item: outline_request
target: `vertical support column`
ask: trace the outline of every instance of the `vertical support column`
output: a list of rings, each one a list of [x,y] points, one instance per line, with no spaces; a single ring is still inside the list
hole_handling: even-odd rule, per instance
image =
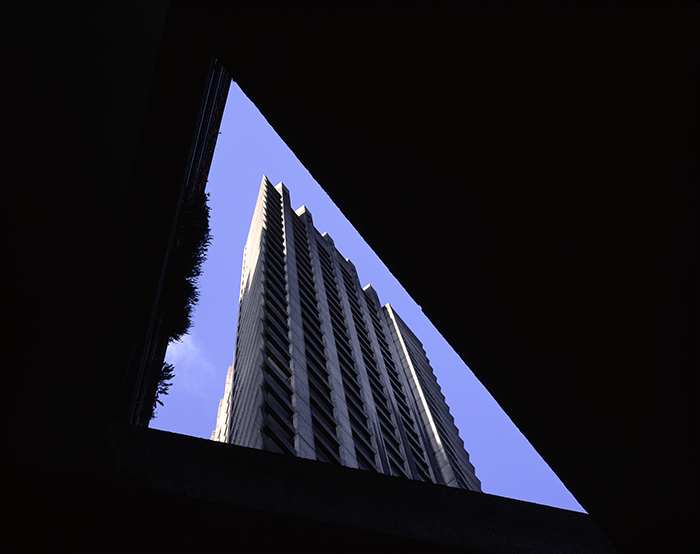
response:
[[[401,362],[401,366],[411,387],[424,434],[428,438],[430,450],[430,460],[434,470],[440,477],[440,481],[447,484],[453,476],[449,475],[445,478],[444,467],[450,465],[442,446],[442,442],[437,431],[425,394],[422,388],[403,338],[396,316],[391,306],[388,304],[382,309],[386,319]]]
[[[327,296],[323,280],[318,248],[318,242],[321,238],[320,233],[314,228],[311,213],[303,207],[297,213],[306,227],[310,241],[311,259],[314,270],[316,292],[319,303],[319,308],[326,359],[331,381],[332,396],[331,400],[335,408],[336,433],[340,446],[341,465],[348,467],[358,468],[348,411],[333,332]]]
[[[267,197],[266,185],[270,182],[263,176],[244,253],[239,302],[238,329],[236,340],[231,398],[231,413],[228,417],[226,442],[253,448],[263,449],[261,436],[259,431],[262,419],[260,412],[260,389],[261,378],[259,349],[261,345],[261,339],[258,333],[264,313],[262,275],[265,262],[264,246],[266,217],[265,212]]]
[[[383,358],[380,353],[379,344],[376,337],[369,313],[370,308],[363,290],[360,286],[360,282],[356,272],[353,271],[353,279],[357,288],[356,298],[359,303],[364,324],[366,328],[365,338],[369,340],[370,344],[370,349],[373,355],[377,373],[387,400],[390,415],[394,428],[398,434],[398,437],[392,433],[394,439],[398,438],[398,446],[399,454],[402,459],[402,469],[406,476],[410,476],[414,474],[414,469],[410,464],[409,450],[406,445],[406,441],[393,392],[386,370]],[[349,262],[353,269],[354,270],[354,265]]]
[[[407,464],[407,469],[413,479],[423,480],[416,468],[416,463],[408,441],[401,413],[398,408],[398,403],[396,399],[396,393],[385,362],[374,325],[370,323],[369,330],[373,348],[377,355],[377,363],[380,370],[391,405],[398,432],[401,438],[402,453]],[[394,343],[386,327],[385,320],[377,293],[371,285],[366,285],[363,290],[363,305],[369,314],[370,310],[376,317],[389,349],[389,353],[396,367],[400,367],[400,362]],[[410,388],[407,382],[403,371],[397,371],[400,386],[406,393],[410,393]],[[418,421],[415,406],[409,403],[409,415],[414,421]],[[429,478],[434,482],[434,475],[429,471]],[[417,454],[425,454],[425,446],[420,444],[423,451]]]
[[[289,309],[290,325],[290,347],[292,378],[292,388],[293,392],[292,403],[294,410],[294,423],[296,432],[295,441],[295,448],[299,457],[316,460],[311,419],[310,402],[302,321],[297,270],[295,245],[292,219],[295,215],[291,207],[289,190],[280,182],[275,188],[282,195],[283,213],[283,228],[285,244],[285,260],[287,275],[287,296]]]
[[[381,435],[375,402],[371,392],[371,388],[367,372],[361,352],[360,344],[348,297],[348,291],[340,268],[344,268],[349,273],[354,284],[359,288],[359,281],[353,264],[348,260],[344,259],[338,251],[334,248],[333,253],[334,264],[337,269],[337,282],[348,332],[356,370],[361,389],[363,400],[367,409],[367,415],[371,424],[372,446],[376,453],[375,462],[376,466],[384,474],[391,475],[391,470]]]
[[[389,325],[407,377],[415,392],[415,397],[424,425],[423,429],[430,439],[433,450],[434,460],[445,483],[449,486],[465,488],[472,490],[481,491],[480,482],[476,477],[475,472],[456,427],[429,361],[420,341],[393,310],[388,303],[384,308],[384,314]]]

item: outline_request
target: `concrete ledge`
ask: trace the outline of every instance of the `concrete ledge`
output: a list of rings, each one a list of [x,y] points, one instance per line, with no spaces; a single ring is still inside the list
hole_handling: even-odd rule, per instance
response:
[[[490,495],[413,481],[235,446],[172,433],[105,422],[105,467],[111,486],[106,487],[127,503],[130,497],[151,504],[153,511],[178,520],[181,540],[197,539],[234,547],[238,541],[233,533],[244,532],[248,539],[254,536],[281,544],[297,542],[321,549],[364,544],[408,545],[429,543],[432,547],[459,548],[469,552],[499,553],[508,552],[615,552],[612,546],[588,515]],[[329,531],[335,537],[328,543]],[[342,536],[343,544],[335,542]]]

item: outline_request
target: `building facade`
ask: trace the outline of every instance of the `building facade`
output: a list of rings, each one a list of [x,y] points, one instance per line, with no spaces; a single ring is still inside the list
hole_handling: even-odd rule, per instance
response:
[[[478,491],[480,484],[421,344],[389,304],[381,306],[376,292],[368,285],[362,288],[354,264],[340,255],[329,235],[315,230],[311,214],[304,206],[293,212],[288,189],[281,183],[275,187],[263,177],[244,254],[234,363],[229,369],[212,439],[392,475]]]

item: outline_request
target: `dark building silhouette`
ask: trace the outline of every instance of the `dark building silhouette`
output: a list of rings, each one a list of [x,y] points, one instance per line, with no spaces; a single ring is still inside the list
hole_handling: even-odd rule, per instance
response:
[[[353,263],[338,252],[331,237],[315,229],[310,211],[305,206],[293,211],[288,189],[281,183],[275,187],[263,177],[244,253],[234,364],[230,367],[212,439],[411,479],[480,491],[480,484],[421,344],[389,304],[382,307],[372,286],[362,287]]]

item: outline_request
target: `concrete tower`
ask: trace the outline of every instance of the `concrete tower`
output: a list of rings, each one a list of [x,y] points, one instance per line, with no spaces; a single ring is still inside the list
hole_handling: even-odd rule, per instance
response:
[[[480,484],[421,344],[388,303],[382,308],[376,292],[368,285],[362,289],[354,265],[339,253],[330,237],[315,230],[311,214],[304,206],[293,212],[288,189],[281,183],[275,187],[263,177],[244,253],[234,363],[229,369],[212,439],[225,442],[419,480],[479,491]]]

